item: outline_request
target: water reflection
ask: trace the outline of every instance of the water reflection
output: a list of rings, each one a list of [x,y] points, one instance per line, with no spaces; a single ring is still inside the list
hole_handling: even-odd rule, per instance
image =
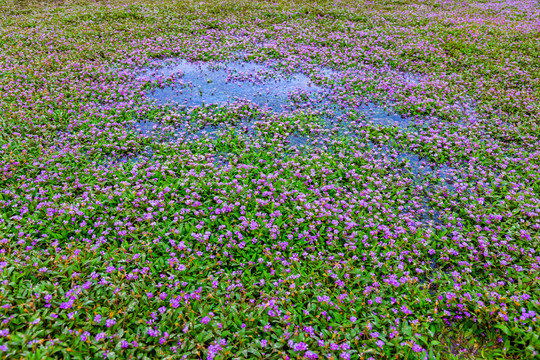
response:
[[[401,115],[393,110],[391,106],[385,106],[354,96],[347,99],[343,96],[342,83],[349,77],[356,77],[368,70],[357,71],[353,70],[340,71],[322,67],[312,67],[293,73],[287,73],[278,69],[275,65],[239,61],[221,62],[193,62],[177,59],[155,61],[154,66],[143,71],[140,79],[156,81],[160,86],[147,93],[147,98],[154,100],[159,104],[172,104],[184,107],[205,106],[215,104],[227,106],[239,100],[248,101],[258,105],[261,109],[279,113],[296,111],[297,109],[324,111],[338,115],[352,111],[359,116],[365,118],[367,123],[385,126],[409,127],[412,123],[412,119]],[[395,76],[399,78],[405,86],[413,86],[422,80],[421,76],[412,73],[396,72]]]
[[[290,95],[299,92],[306,94],[321,92],[322,88],[314,84],[308,76],[299,73],[288,75],[264,65],[240,62],[221,63],[199,62],[190,62],[181,60],[158,69],[146,71],[142,77],[151,80],[166,81],[171,83],[161,88],[154,89],[146,96],[162,104],[176,104],[184,106],[199,106],[213,104],[229,104],[239,99],[249,101],[277,112],[282,111],[287,104]]]

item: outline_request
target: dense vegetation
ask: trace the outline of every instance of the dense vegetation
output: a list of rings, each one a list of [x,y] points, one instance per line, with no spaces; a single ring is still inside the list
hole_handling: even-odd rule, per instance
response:
[[[43,359],[48,358],[293,359],[448,359],[452,358],[529,359],[540,357],[540,246],[540,132],[539,4],[535,1],[378,0],[311,2],[253,1],[56,3],[2,7],[0,30],[0,351],[3,358]],[[297,106],[281,113],[242,99],[226,106],[180,107],[153,101],[148,94],[173,84],[178,78],[164,76],[144,77],[139,74],[175,59],[210,62],[246,61],[267,66],[270,76],[303,74],[327,92],[318,94],[298,91],[289,96]],[[381,123],[362,108],[368,105],[403,115],[401,126]],[[149,132],[140,130],[143,123],[156,124]],[[295,137],[306,142],[295,146]]]

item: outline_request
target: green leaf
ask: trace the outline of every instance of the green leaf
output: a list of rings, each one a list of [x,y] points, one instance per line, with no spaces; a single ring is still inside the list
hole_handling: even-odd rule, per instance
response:
[[[249,352],[257,356],[257,357],[261,357],[262,356],[259,351],[253,348],[249,348],[248,351]]]
[[[507,326],[506,326],[503,324],[499,324],[495,325],[495,327],[503,331],[506,335],[510,335],[511,333]]]

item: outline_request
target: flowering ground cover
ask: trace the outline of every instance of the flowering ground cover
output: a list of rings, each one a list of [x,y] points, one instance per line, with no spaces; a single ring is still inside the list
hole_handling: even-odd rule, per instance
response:
[[[252,1],[74,3],[2,7],[0,34],[0,351],[2,358],[271,359],[533,359],[539,356],[540,129],[539,4],[535,1],[375,0],[307,3]]]

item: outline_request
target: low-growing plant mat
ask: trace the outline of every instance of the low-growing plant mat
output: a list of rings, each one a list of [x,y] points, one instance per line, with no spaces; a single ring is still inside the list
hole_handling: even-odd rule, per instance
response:
[[[539,357],[540,185],[539,116],[540,74],[539,9],[538,1],[371,1],[177,1],[0,2],[0,357],[7,359],[435,359],[534,359]],[[212,89],[212,78],[188,82],[185,73],[166,74],[164,65],[182,62],[210,68],[239,62],[252,63],[257,73],[229,72],[220,89],[256,81],[260,99],[296,78],[309,79],[320,92],[299,90],[279,99],[288,106],[281,111],[244,99],[193,107],[154,100],[161,94],[201,96]]]

